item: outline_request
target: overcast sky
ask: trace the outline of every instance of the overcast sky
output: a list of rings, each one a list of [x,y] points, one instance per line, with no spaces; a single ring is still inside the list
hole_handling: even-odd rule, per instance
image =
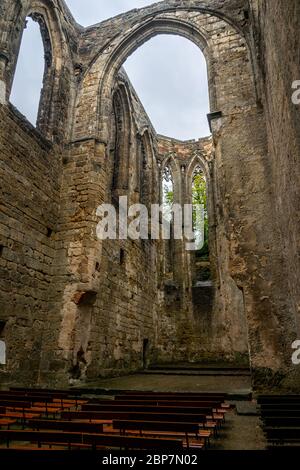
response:
[[[209,135],[209,131],[206,116],[209,110],[206,63],[201,51],[192,43],[186,39],[177,36],[161,35],[150,40],[136,51],[127,60],[124,65],[129,76],[157,132],[169,136],[185,140]],[[44,67],[43,48],[38,25],[29,19],[28,26],[24,33],[11,99],[21,112],[26,115],[31,122],[35,124]],[[65,0],[77,22],[84,26],[92,25],[123,12],[155,3],[147,0]]]

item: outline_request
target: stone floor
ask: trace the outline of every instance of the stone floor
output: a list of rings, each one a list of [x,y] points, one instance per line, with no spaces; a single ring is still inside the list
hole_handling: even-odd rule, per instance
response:
[[[94,382],[90,382],[85,386],[90,389],[96,388],[100,389],[125,390],[142,390],[165,391],[182,391],[195,392],[199,391],[212,392],[221,392],[242,394],[251,392],[251,382],[250,377],[244,376],[203,376],[185,375],[135,374],[132,375],[114,378],[99,379]]]
[[[238,415],[235,411],[226,414],[226,422],[220,433],[219,438],[212,440],[211,450],[264,450],[266,447],[266,442],[260,424],[259,416]]]

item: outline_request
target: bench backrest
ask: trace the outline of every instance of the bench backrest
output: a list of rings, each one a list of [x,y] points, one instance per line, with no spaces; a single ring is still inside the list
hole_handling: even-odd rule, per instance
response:
[[[82,419],[93,420],[119,420],[135,420],[142,421],[140,420],[151,421],[165,421],[169,422],[172,421],[183,422],[204,423],[206,420],[206,416],[202,414],[176,413],[169,414],[165,413],[161,413],[117,411],[94,411],[90,412],[86,411],[81,411],[77,412],[71,411],[64,411],[60,413],[63,420],[78,420]]]
[[[73,393],[72,392],[67,390],[56,390],[52,389],[34,388],[10,387],[10,391],[14,392],[15,393],[20,393],[37,394],[42,395],[40,394],[53,395],[61,395],[68,396]]]
[[[89,434],[77,433],[37,431],[5,430],[0,430],[0,440],[6,440],[8,444],[10,441],[34,442],[39,444],[43,443],[47,443],[88,444],[94,447],[98,445],[101,446],[126,448],[129,449],[155,449],[159,448],[168,449],[182,449],[182,440],[178,439],[164,439],[141,437],[122,436],[118,435],[100,434]]]
[[[180,406],[158,406],[136,405],[111,405],[85,404],[80,408],[84,411],[114,411],[137,412],[164,413],[182,413],[186,414],[187,412],[190,414],[211,414],[213,407],[203,407],[187,408]]]
[[[185,401],[173,399],[172,400],[168,399],[161,399],[153,400],[155,399],[147,400],[148,399],[142,400],[143,399],[137,400],[128,400],[127,401],[125,397],[123,400],[93,400],[88,403],[91,404],[99,404],[103,405],[108,403],[112,405],[121,405],[119,404],[128,405],[134,405],[157,406],[173,406],[196,407],[207,407],[216,408],[221,407],[222,403],[224,403],[219,400],[213,401]]]
[[[37,430],[46,429],[60,430],[73,432],[94,433],[103,433],[103,425],[99,423],[82,422],[70,421],[57,420],[35,419],[29,420],[27,425],[29,428]]]
[[[28,408],[28,410],[31,406],[31,401],[17,401],[1,399],[0,397],[0,407],[11,408],[17,408],[21,409]]]
[[[281,417],[275,416],[271,417],[265,417],[263,418],[264,426],[269,427],[300,427],[300,416],[297,417],[293,416],[283,416]]]
[[[160,401],[192,401],[203,402],[207,401],[210,402],[223,403],[224,399],[217,397],[207,397],[191,396],[159,395],[115,395],[115,401],[122,401],[125,399],[126,401],[133,400],[140,400],[147,401],[151,400]]]
[[[267,403],[273,403],[296,402],[300,403],[300,395],[261,395],[257,397],[257,402],[258,404]]]
[[[300,410],[288,410],[276,409],[270,408],[272,409],[262,410],[261,411],[261,415],[262,419],[266,418],[267,417],[281,417],[292,416],[296,418],[296,417],[300,417]]]
[[[19,394],[1,393],[0,391],[0,400],[22,401],[28,401],[32,403],[36,402],[49,403],[53,402],[53,398],[45,395],[31,395],[31,396],[24,394]]]
[[[197,435],[199,431],[199,427],[197,423],[172,422],[154,421],[147,421],[125,420],[113,420],[113,428],[120,430],[140,430],[163,431],[169,431],[187,433],[192,433]]]
[[[279,439],[287,441],[290,439],[299,439],[300,441],[300,427],[291,428],[289,427],[278,428],[276,427],[265,427],[264,431],[268,439]]]
[[[260,407],[261,412],[271,410],[269,409],[277,410],[275,409],[282,410],[292,410],[299,411],[300,409],[300,403],[286,403],[278,404],[274,403],[272,404],[261,404]]]
[[[150,391],[126,390],[127,391],[122,391],[118,392],[118,394],[129,395],[154,395],[159,396],[163,395],[182,396],[189,397],[187,396],[208,397],[226,397],[227,395],[226,393],[210,392],[172,392],[168,391],[164,392]]]

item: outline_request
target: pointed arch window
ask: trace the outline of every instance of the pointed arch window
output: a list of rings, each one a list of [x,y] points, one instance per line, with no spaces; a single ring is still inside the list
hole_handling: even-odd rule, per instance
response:
[[[162,194],[163,214],[163,218],[170,222],[172,219],[172,208],[174,201],[174,182],[172,173],[169,163],[164,168],[162,178]]]
[[[128,189],[129,181],[129,171],[130,149],[130,134],[131,126],[129,106],[126,94],[123,88],[121,86],[115,93],[113,99],[113,109],[111,137],[111,145],[113,153],[113,164],[112,187],[112,191],[115,197],[117,191],[125,191]]]

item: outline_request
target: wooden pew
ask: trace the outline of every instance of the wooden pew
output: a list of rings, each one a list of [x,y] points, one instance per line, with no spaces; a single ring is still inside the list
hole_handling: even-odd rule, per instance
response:
[[[192,401],[190,402],[170,400],[157,400],[155,401],[151,400],[147,401],[137,400],[127,400],[100,400],[96,401],[92,400],[87,404],[95,405],[93,404],[99,404],[103,405],[107,404],[119,406],[119,405],[138,406],[136,405],[145,406],[174,406],[184,408],[204,408],[211,407],[211,409],[218,413],[223,414],[227,413],[230,409],[230,405],[227,406],[219,402],[202,402]]]
[[[39,389],[17,388],[19,387],[14,388],[12,387],[9,393],[21,396],[31,397],[39,398],[34,401],[43,401],[43,398],[50,400],[53,402],[60,401],[63,407],[63,403],[74,403],[77,409],[81,403],[85,403],[89,400],[82,400],[81,397],[74,393],[73,394],[69,391],[57,390]]]
[[[6,413],[11,412],[19,412],[23,413],[23,418],[25,413],[36,414],[46,414],[47,417],[49,413],[54,415],[61,410],[60,406],[52,406],[46,401],[44,406],[42,403],[38,406],[34,406],[34,402],[30,399],[16,400],[13,398],[9,400],[6,400],[0,397],[0,407],[4,405],[6,409]]]
[[[175,422],[153,421],[144,421],[122,420],[113,420],[113,429],[119,430],[123,435],[129,430],[139,431],[141,435],[146,431],[156,431],[158,434],[163,432],[168,433],[169,437],[174,437],[174,433],[178,434],[181,433],[185,435],[187,447],[189,447],[189,435],[192,434],[197,438],[199,437],[199,428],[198,424],[194,423]],[[199,440],[199,447],[201,443]],[[159,436],[155,433],[156,437]]]
[[[37,388],[17,387],[10,387],[9,391],[13,393],[26,394],[46,395],[50,396],[51,395],[56,397],[58,396],[62,396],[67,397],[71,395],[71,392],[68,390],[57,390],[53,389]],[[77,394],[72,394],[77,396]]]
[[[266,427],[265,426],[264,431],[267,437],[268,441],[272,441],[274,443],[284,444],[292,442],[295,443],[300,443],[300,427]]]
[[[41,413],[35,411],[31,412],[31,403],[27,401],[20,401],[0,400],[0,419],[4,419],[21,420],[24,427],[27,419],[35,418],[39,417]]]
[[[46,412],[46,413],[52,408],[53,411],[61,406],[57,403],[54,403],[52,398],[44,395],[32,395],[34,396],[24,395],[4,394],[0,392],[0,403],[7,401],[16,402],[26,402],[28,403],[28,407],[33,407],[37,404],[38,404],[40,408],[44,408]]]
[[[103,420],[107,419],[108,423],[115,419],[131,419],[135,420],[158,421],[162,420],[167,421],[177,421],[196,422],[199,424],[206,424],[206,416],[202,414],[166,413],[138,412],[118,411],[65,411],[61,412],[61,419],[66,420],[88,420],[92,421],[99,420]]]
[[[7,429],[10,429],[10,425],[11,426],[17,423],[17,420],[15,419],[5,418],[1,418],[0,416],[0,428],[4,427],[3,426],[7,427]]]
[[[8,408],[6,407],[22,409],[23,408],[30,408],[31,406],[31,401],[29,400],[20,400],[14,401],[16,400],[11,400],[1,399],[0,397],[0,407],[4,408],[2,407]]]
[[[257,403],[260,404],[266,404],[279,403],[277,404],[286,403],[300,403],[300,395],[260,395],[257,399]]]
[[[137,397],[131,396],[129,401],[126,396],[116,396],[113,402],[131,404],[129,403],[140,404],[145,404],[163,406],[177,406],[181,403],[184,407],[197,407],[195,406],[203,407],[210,406],[215,409],[219,409],[221,413],[227,411],[235,407],[229,404],[225,404],[222,400],[217,399],[205,400],[198,400],[184,401],[180,396],[178,400],[176,397],[168,397],[164,396],[158,397]],[[97,400],[93,400],[89,402],[96,403]],[[108,400],[106,401],[112,402],[112,400]],[[102,402],[105,400],[100,401]]]
[[[82,422],[74,421],[52,420],[36,419],[28,420],[27,427],[35,430],[48,429],[66,431],[72,432],[93,433],[103,433],[103,424],[98,423]]]
[[[225,400],[221,398],[215,397],[216,398],[210,397],[188,396],[162,395],[115,395],[115,401],[122,401],[126,400],[127,401],[132,400],[136,401],[140,400],[147,401],[185,401],[193,402],[191,401],[203,402],[208,401],[206,402],[224,403]]]
[[[276,409],[270,408],[272,409],[267,409],[261,410],[261,416],[264,420],[265,417],[283,417],[287,416],[300,417],[300,410],[287,409]]]
[[[158,396],[166,395],[179,396],[183,396],[187,397],[188,396],[209,397],[216,397],[224,399],[228,396],[227,395],[226,393],[219,392],[221,393],[215,392],[173,392],[167,391],[163,392],[151,391],[127,390],[124,390],[126,391],[122,391],[118,392],[118,395],[154,395]]]
[[[300,444],[300,395],[263,395],[258,397],[257,401],[259,406],[261,416],[263,423],[263,429],[268,441],[273,445]]]
[[[219,428],[225,419],[225,412],[220,409],[214,411],[212,407],[186,407],[188,408],[179,405],[177,406],[158,406],[124,405],[122,401],[120,405],[118,405],[119,402],[111,404],[87,404],[82,406],[82,411],[92,412],[93,411],[101,412],[110,411],[116,412],[119,411],[129,412],[158,413],[170,414],[174,413],[178,414],[178,413],[186,415],[186,414],[205,415],[208,422],[209,421],[215,421]],[[214,429],[216,426],[209,426]]]
[[[121,400],[96,400],[92,399],[85,405],[104,405],[106,404],[118,406],[123,405],[134,406],[132,405],[149,406],[169,406],[192,407],[203,407],[220,408],[220,410],[222,406],[222,402],[218,401],[178,401],[174,399],[169,401],[168,399],[164,400],[159,399],[155,400],[154,399],[148,400],[125,400],[127,399]]]
[[[300,404],[298,404],[294,406],[290,404],[283,404],[279,405],[271,404],[269,405],[261,405],[260,407],[260,411],[263,416],[264,413],[268,413],[272,410],[275,414],[276,416],[277,412],[285,412],[286,414],[290,412],[292,415],[294,412],[299,413],[300,411]]]
[[[263,417],[264,426],[269,427],[296,427],[300,427],[300,416],[297,417],[293,416],[266,416],[268,417]]]
[[[62,444],[70,449],[75,445],[88,446],[95,450],[99,447],[109,448],[132,449],[151,449],[155,450],[159,449],[180,450],[183,446],[182,440],[178,439],[164,439],[144,437],[126,436],[103,434],[94,434],[74,433],[64,432],[42,431],[6,430],[0,430],[0,440],[6,441],[7,448],[10,448],[10,443],[14,441],[19,442],[34,442],[40,448],[43,444],[52,445]]]
[[[200,408],[187,408],[179,406],[159,406],[119,405],[112,404],[114,405],[106,404],[102,405],[96,404],[86,404],[81,407],[82,411],[112,411],[114,412],[121,411],[136,413],[134,412],[149,413],[156,413],[169,414],[174,413],[187,415],[185,414],[205,415],[207,421],[216,421],[219,427],[224,421],[225,412],[222,412],[222,410],[214,412],[212,407]]]
[[[107,404],[101,405],[95,404],[86,404],[81,407],[82,411],[115,411],[136,412],[171,413],[182,413],[187,414],[187,410],[189,414],[199,414],[206,415],[212,413],[212,407],[201,407],[189,408],[187,409],[183,407],[173,406],[161,406],[125,405],[113,405]]]

